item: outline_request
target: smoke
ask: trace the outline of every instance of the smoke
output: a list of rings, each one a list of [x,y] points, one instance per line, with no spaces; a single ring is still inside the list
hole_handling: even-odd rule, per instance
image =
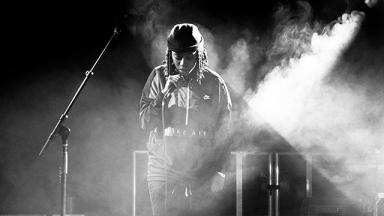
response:
[[[253,151],[259,147],[247,144],[253,143],[252,136],[264,129],[271,130],[263,123],[258,122],[262,119],[295,148],[308,157],[315,153],[313,160],[316,168],[342,191],[355,200],[366,198],[366,193],[353,193],[359,185],[371,186],[366,183],[375,178],[367,174],[366,170],[356,165],[356,161],[372,164],[370,153],[375,152],[379,156],[383,138],[383,105],[380,99],[383,95],[379,85],[377,94],[372,95],[366,83],[353,85],[346,81],[328,82],[343,53],[349,46],[359,29],[365,15],[359,13],[345,14],[323,32],[318,32],[321,23],[310,24],[311,10],[304,4],[305,11],[297,15],[298,19],[283,20],[283,24],[278,24],[273,33],[274,40],[266,53],[268,60],[275,61],[275,65],[263,65],[268,72],[261,83],[254,82],[250,89],[248,77],[260,70],[256,64],[261,62],[261,53],[264,47],[258,37],[251,33],[218,27],[214,29],[197,24],[204,36],[210,66],[223,76],[234,95],[245,95],[242,99],[248,105],[243,107],[235,103],[233,131],[226,133],[233,135],[234,142],[230,149],[240,148]],[[130,195],[126,192],[131,190],[128,183],[132,173],[127,164],[131,163],[131,147],[126,146],[133,143],[135,147],[144,142],[137,134],[137,112],[128,101],[138,101],[139,85],[117,94],[99,83],[89,88],[95,91],[95,95],[106,99],[103,104],[90,110],[79,111],[81,116],[74,125],[89,126],[93,130],[83,130],[78,138],[83,145],[76,150],[82,153],[76,161],[73,178],[75,195],[83,200],[93,200],[93,206],[89,205],[89,213],[93,207],[97,206],[100,215],[110,212],[117,214],[126,214]],[[164,17],[171,16],[173,8],[163,3],[146,7],[145,16],[136,29],[143,39],[142,53],[151,68],[164,61],[167,34],[174,23]],[[258,143],[277,143],[278,137],[266,137]],[[291,14],[281,10],[279,15],[285,18]],[[95,104],[94,101],[86,101],[83,105]],[[126,101],[121,104],[121,97],[127,97]],[[333,167],[326,166],[326,164],[338,164]],[[147,203],[138,203],[141,207]],[[373,192],[367,189],[367,193]],[[256,91],[251,90],[256,87]]]
[[[255,112],[260,115],[280,133],[285,136],[292,131],[299,121],[298,117],[302,112],[302,108],[312,88],[319,85],[323,78],[328,75],[337,62],[342,53],[354,37],[358,30],[362,18],[357,18],[361,15],[348,15],[344,14],[342,24],[336,23],[329,34],[318,35],[317,33],[313,33],[310,43],[310,49],[305,50],[299,58],[289,58],[287,62],[272,69],[259,86],[256,94],[249,99],[249,103]],[[296,35],[292,32],[298,29],[286,29],[290,31],[284,34]],[[306,33],[306,28],[301,30]],[[305,41],[300,42],[305,44]]]
[[[290,133],[287,137],[291,144],[297,149],[310,155],[314,154],[315,165],[322,173],[326,177],[338,186],[338,188],[354,200],[362,200],[366,201],[384,186],[380,182],[376,182],[382,174],[376,170],[382,162],[383,125],[383,108],[384,104],[380,100],[383,96],[384,90],[376,87],[377,94],[368,94],[368,87],[354,84],[349,86],[335,84],[320,87],[311,92],[311,98],[307,100],[300,118],[300,123],[294,132]],[[333,167],[328,167],[324,164],[339,164]],[[363,191],[356,192],[356,188],[361,188]]]
[[[49,127],[49,114],[52,114],[54,107],[61,108],[59,101],[59,97],[53,95],[52,92],[65,89],[62,83],[53,81],[24,87],[24,89],[16,94],[11,100],[4,99],[4,104],[2,112],[5,117],[1,123],[2,133],[1,132],[2,163],[5,165],[2,168],[2,182],[1,186],[4,193],[4,198],[1,203],[1,212],[20,213],[21,210],[24,213],[40,211],[52,211],[57,205],[55,199],[58,194],[58,190],[55,190],[55,183],[58,182],[58,175],[57,166],[55,171],[51,166],[59,164],[52,158],[58,155],[51,154],[45,156],[46,161],[38,160],[37,154],[39,150],[39,146],[43,144],[44,131]],[[51,145],[51,150],[57,146]],[[68,78],[64,74],[62,78]],[[45,175],[50,172],[52,175]],[[48,177],[42,179],[41,176]],[[49,102],[45,99],[50,98]],[[61,73],[66,74],[64,70]]]
[[[262,118],[298,151],[303,153],[307,157],[313,157],[315,167],[329,180],[354,201],[366,201],[373,197],[376,190],[381,187],[375,179],[381,174],[377,172],[377,164],[382,156],[383,124],[383,90],[378,84],[373,95],[368,86],[372,81],[359,84],[351,84],[345,81],[327,83],[325,79],[331,79],[337,64],[339,64],[337,68],[347,67],[350,72],[359,65],[352,65],[345,62],[340,63],[342,54],[350,46],[359,30],[365,14],[355,11],[350,14],[345,14],[320,34],[309,28],[285,27],[273,49],[284,50],[285,55],[279,65],[271,69],[255,93],[249,93],[246,97],[251,113],[257,119]],[[289,52],[287,46],[297,47],[297,43],[302,50],[298,53]],[[311,40],[307,41],[297,36],[310,35]],[[363,70],[378,69],[365,66]],[[331,168],[329,164],[336,164]],[[360,187],[363,191],[355,189]]]
[[[139,98],[138,97],[141,87],[138,83],[130,80],[126,80],[127,86],[117,93],[114,93],[109,85],[102,82],[91,84],[88,88],[89,95],[85,95],[88,101],[84,101],[78,106],[83,107],[91,106],[92,109],[81,108],[79,115],[82,116],[72,123],[79,126],[77,130],[78,135],[77,140],[81,145],[73,147],[74,160],[72,167],[71,179],[73,187],[72,190],[72,196],[77,197],[78,200],[83,200],[83,208],[88,205],[84,213],[88,213],[100,215],[107,214],[121,215],[130,213],[130,206],[128,205],[132,200],[131,194],[132,192],[132,175],[133,171],[129,165],[132,164],[132,150],[143,148],[144,136],[140,132],[138,125],[137,111]],[[103,98],[102,103],[98,102]]]
[[[271,45],[267,48],[258,38],[267,36],[250,33],[247,37],[241,34],[234,35],[231,30],[224,31],[218,27],[214,30],[202,28],[203,35],[208,33],[210,39],[206,44],[208,48],[208,56],[214,56],[211,66],[223,76],[232,93],[232,98],[235,99],[231,131],[223,131],[223,137],[230,138],[231,143],[230,150],[256,151],[266,145],[271,145],[285,140],[308,160],[312,160],[314,168],[352,200],[369,205],[375,194],[384,188],[380,180],[383,176],[383,155],[384,105],[383,101],[384,93],[381,83],[383,79],[379,72],[384,70],[381,61],[382,55],[380,50],[374,51],[371,47],[364,45],[351,51],[351,47],[356,45],[355,39],[359,32],[365,16],[362,12],[354,11],[350,14],[343,14],[335,21],[325,25],[318,21],[313,21],[311,8],[302,2],[302,9],[292,17],[292,12],[283,7],[275,13],[276,27],[272,33],[274,41],[270,41]],[[255,73],[261,76],[264,71],[268,71],[261,82],[254,81],[253,86],[249,87],[249,79]],[[345,52],[353,52],[354,59],[350,61],[344,57]],[[264,130],[277,133],[282,137],[271,135],[265,137]],[[224,165],[234,168],[233,158]],[[268,61],[263,62],[261,56],[263,51]],[[240,105],[241,101],[245,101],[247,105]],[[258,167],[251,172],[259,172]],[[257,137],[256,146],[253,137]],[[237,95],[244,95],[239,100]]]
[[[229,65],[225,69],[223,77],[226,80],[231,80],[231,86],[236,93],[241,93],[245,91],[245,85],[244,81],[246,77],[245,76],[251,68],[251,64],[248,45],[244,39],[240,39],[231,46],[229,50],[231,58]]]
[[[267,49],[266,36],[236,27],[230,28],[224,23],[216,23],[215,28],[203,22],[196,22],[203,33],[210,67],[222,74],[233,94],[234,106],[232,131],[226,133],[234,142],[230,149],[240,148],[251,151],[260,147],[251,145],[253,136],[270,126],[287,140],[294,147],[308,156],[313,152],[323,155],[314,157],[314,166],[351,197],[366,197],[365,193],[351,193],[361,186],[368,191],[369,183],[374,177],[370,171],[372,162],[382,163],[383,130],[383,90],[380,82],[373,86],[370,78],[362,83],[348,81],[342,77],[336,82],[328,81],[338,77],[331,76],[344,50],[353,39],[360,26],[360,14],[345,15],[326,32],[316,33],[320,24],[311,25],[311,8],[307,8],[296,16],[301,19],[283,19],[285,24],[278,24],[271,38],[275,39]],[[73,109],[67,124],[71,129],[69,156],[68,196],[73,199],[73,211],[91,215],[126,215],[131,213],[132,175],[132,151],[144,148],[145,141],[137,119],[139,97],[143,84],[122,76],[117,84],[98,78],[89,82]],[[61,76],[45,77],[15,93],[15,99],[4,106],[6,111],[1,123],[1,150],[4,155],[0,161],[2,180],[1,188],[5,195],[0,210],[9,213],[19,213],[20,208],[33,214],[39,209],[56,213],[59,207],[59,194],[58,169],[61,157],[60,139],[55,139],[48,148],[44,158],[37,158],[37,154],[56,119],[65,107],[65,103],[72,95],[77,83],[82,78],[70,76],[77,69],[57,71]],[[156,66],[164,60],[167,33],[175,22],[191,21],[182,18],[174,20],[174,8],[165,1],[159,1],[159,4],[141,4],[135,13],[141,17],[134,30],[144,40],[140,50],[149,67]],[[258,142],[266,145],[280,141],[280,137],[262,136]],[[326,167],[325,162],[342,161],[342,165],[335,168]],[[268,71],[262,83],[248,78],[255,76],[261,78],[264,71]],[[277,17],[287,18],[291,14],[281,9]],[[344,63],[346,70],[356,70],[357,66]],[[121,62],[114,60],[105,63],[121,66]],[[119,74],[135,74],[128,70]],[[268,62],[263,62],[264,53]],[[126,69],[133,65],[122,65]],[[142,68],[132,67],[136,71]],[[239,105],[242,100],[246,105]],[[139,203],[144,206],[150,203]],[[250,118],[250,114],[257,119]]]
[[[149,66],[153,68],[158,65],[164,60],[166,47],[166,40],[171,27],[169,26],[169,22],[168,18],[173,8],[171,4],[165,1],[145,1],[144,3],[136,1],[133,8],[130,13],[137,17],[136,23],[132,24],[131,28],[133,33],[143,40],[141,46],[141,50],[143,55]]]
[[[98,68],[98,75],[90,79],[73,107],[65,124],[72,130],[69,139],[69,169],[67,190],[68,202],[68,213],[77,213],[93,215],[126,215],[131,213],[132,193],[132,150],[144,149],[144,136],[139,128],[138,117],[138,107],[142,85],[136,81],[126,77],[135,69],[129,65],[120,65],[119,71],[111,71],[121,80],[113,82],[107,79],[109,73]],[[60,193],[59,170],[62,159],[60,141],[60,137],[54,139],[44,153],[44,157],[40,158],[38,154],[46,138],[83,78],[76,68],[72,67],[64,70],[51,71],[49,75],[35,79],[35,83],[29,83],[13,93],[12,98],[5,99],[1,110],[5,115],[1,122],[1,148],[2,154],[1,165],[1,190],[4,196],[0,203],[0,212],[7,213],[23,214],[28,213],[55,214],[59,213],[60,205]],[[120,61],[112,52],[112,57],[106,57],[104,63],[116,63]]]

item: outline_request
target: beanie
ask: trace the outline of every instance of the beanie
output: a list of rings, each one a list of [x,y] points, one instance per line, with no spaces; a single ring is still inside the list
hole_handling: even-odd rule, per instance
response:
[[[182,23],[184,24],[178,24],[173,27],[167,39],[168,49],[175,52],[192,52],[198,49],[203,46],[203,38],[200,32],[196,26],[192,24],[186,23]]]

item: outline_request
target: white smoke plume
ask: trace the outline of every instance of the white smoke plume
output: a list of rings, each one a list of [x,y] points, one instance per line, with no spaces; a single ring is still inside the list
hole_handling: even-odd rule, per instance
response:
[[[315,33],[312,37],[310,49],[305,52],[300,58],[290,58],[286,64],[273,68],[271,72],[267,75],[264,81],[259,86],[256,94],[249,99],[249,103],[252,108],[257,114],[262,115],[265,120],[284,136],[288,134],[293,130],[299,120],[298,118],[302,111],[306,98],[310,96],[309,91],[320,84],[323,78],[327,76],[338,61],[339,57],[348,46],[358,31],[363,15],[359,14],[352,14],[350,15],[344,14],[342,23],[336,23],[328,34],[319,35]]]
[[[224,72],[223,78],[226,80],[231,80],[230,82],[231,86],[236,93],[239,94],[245,91],[244,80],[246,79],[245,75],[248,74],[252,67],[250,59],[250,56],[248,44],[244,39],[241,39],[231,46],[229,51],[230,53],[231,59],[229,64],[226,68]]]
[[[308,49],[298,57],[294,57],[272,69],[259,86],[255,94],[249,94],[246,98],[251,108],[250,112],[261,117],[281,135],[298,151],[309,157],[314,157],[314,166],[339,189],[355,201],[368,201],[380,187],[375,179],[380,175],[380,167],[375,166],[381,160],[384,136],[383,138],[383,115],[384,105],[381,101],[383,95],[383,88],[377,87],[377,94],[369,94],[364,85],[354,85],[341,82],[327,83],[325,79],[330,76],[339,62],[344,51],[348,48],[358,32],[364,18],[364,13],[355,11],[350,14],[345,14],[327,31],[321,34],[313,33]],[[333,167],[326,166],[324,161],[339,165]]]
[[[353,192],[359,184],[368,185],[360,168],[354,165],[357,160],[370,164],[368,153],[376,152],[382,138],[383,122],[381,115],[383,107],[379,99],[384,94],[377,94],[378,97],[368,96],[362,85],[351,87],[342,81],[335,83],[327,83],[326,79],[330,77],[339,63],[344,52],[354,40],[364,19],[364,13],[355,11],[350,14],[343,14],[340,18],[321,33],[317,32],[319,26],[312,26],[308,24],[308,17],[299,20],[299,25],[288,25],[279,32],[274,32],[278,36],[271,51],[284,52],[281,64],[271,69],[262,82],[257,87],[257,91],[250,90],[247,85],[249,75],[256,72],[254,63],[259,61],[258,56],[253,55],[254,49],[259,49],[262,45],[252,43],[249,38],[232,34],[231,30],[223,31],[219,27],[211,29],[198,25],[204,36],[208,55],[209,65],[215,70],[222,74],[228,85],[235,94],[247,93],[244,99],[250,108],[246,110],[239,108],[234,110],[237,118],[233,126],[235,131],[243,131],[243,133],[235,134],[236,148],[253,141],[248,133],[256,133],[248,129],[249,125],[260,128],[265,126],[257,122],[261,118],[292,145],[297,150],[309,157],[310,153],[316,153],[314,160],[314,166],[343,192],[356,200],[366,197],[368,193],[372,194],[372,190],[365,193],[360,193],[358,199]],[[156,32],[150,31],[147,40],[151,45],[150,64],[154,66],[159,64],[164,58],[166,35],[174,23],[170,24],[163,20],[149,19],[148,24],[155,25]],[[341,165],[335,162],[343,161],[341,166],[333,167],[326,167],[324,161]],[[257,120],[252,121],[248,115],[253,115]],[[312,14],[307,6],[306,16]],[[371,180],[375,177],[371,175],[364,175]],[[360,145],[363,141],[371,144]],[[358,106],[362,110],[355,110]],[[370,122],[372,118],[377,120]],[[252,149],[256,146],[248,146]],[[270,140],[265,142],[274,142]]]

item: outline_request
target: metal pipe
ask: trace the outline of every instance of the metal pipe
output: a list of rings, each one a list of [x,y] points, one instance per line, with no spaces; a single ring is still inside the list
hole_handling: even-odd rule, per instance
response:
[[[268,160],[269,164],[269,176],[268,195],[269,199],[268,200],[268,215],[271,216],[278,216],[279,214],[279,157],[278,153],[270,153],[269,156]]]
[[[243,180],[243,170],[242,172],[243,164],[243,160],[245,153],[241,152],[236,152],[236,216],[242,216],[243,208],[242,210],[243,202],[243,196],[242,198],[243,192],[243,184],[242,186]]]

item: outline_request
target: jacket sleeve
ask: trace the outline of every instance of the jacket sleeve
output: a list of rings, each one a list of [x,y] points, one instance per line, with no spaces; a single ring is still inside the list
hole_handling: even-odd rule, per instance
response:
[[[145,130],[151,130],[155,128],[161,128],[161,105],[163,97],[164,97],[161,91],[165,79],[159,69],[154,69],[149,76],[143,89],[140,101],[140,109],[139,116],[141,128]]]
[[[230,126],[228,125],[231,117],[232,105],[232,104],[229,92],[225,83],[223,80],[221,80],[219,90],[219,123],[220,127],[226,127]]]
[[[219,88],[219,110],[217,123],[218,127],[215,136],[216,154],[215,152],[216,162],[216,170],[224,173],[228,171],[228,163],[230,159],[231,144],[229,137],[231,135],[230,131],[231,119],[232,104],[229,92],[224,81],[221,80]]]

